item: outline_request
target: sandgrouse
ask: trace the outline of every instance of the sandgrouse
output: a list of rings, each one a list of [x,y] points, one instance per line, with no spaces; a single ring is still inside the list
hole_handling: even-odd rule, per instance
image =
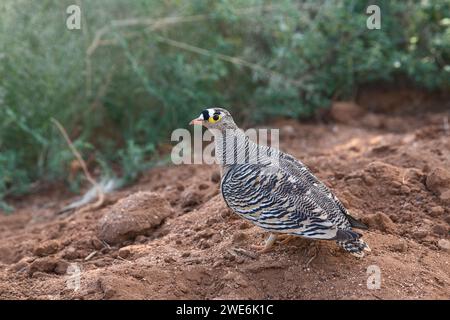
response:
[[[191,124],[204,126],[210,130],[214,136],[215,146],[215,156],[222,168],[221,192],[225,202],[236,214],[269,232],[270,235],[261,251],[266,252],[271,248],[280,234],[299,236],[310,239],[333,240],[346,251],[358,257],[362,257],[365,251],[370,251],[370,247],[361,239],[361,235],[351,228],[367,229],[366,226],[351,216],[343,205],[324,183],[318,180],[304,164],[293,157],[275,148],[253,142],[242,130],[238,128],[229,112],[222,108],[211,108],[203,111],[198,118],[192,120]]]

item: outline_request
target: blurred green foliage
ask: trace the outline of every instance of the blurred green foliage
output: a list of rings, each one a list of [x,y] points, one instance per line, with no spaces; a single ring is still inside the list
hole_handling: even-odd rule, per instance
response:
[[[392,81],[396,75],[405,76],[419,86],[429,89],[448,89],[450,85],[450,4],[447,0],[425,1],[371,1],[381,7],[381,30],[367,30],[366,1],[303,1],[223,0],[219,1],[143,0],[76,0],[2,0],[0,7],[0,202],[4,211],[9,208],[1,200],[5,195],[26,193],[34,181],[66,179],[73,156],[50,121],[51,116],[62,122],[85,158],[93,159],[104,172],[112,172],[111,168],[121,168],[125,181],[131,181],[145,168],[158,145],[167,142],[173,129],[184,126],[205,107],[221,105],[231,108],[237,117],[250,123],[262,121],[273,115],[297,117],[310,115],[315,109],[328,106],[331,98],[348,98],[359,85],[376,81]],[[74,3],[81,6],[81,30],[67,30],[66,25],[66,7]],[[100,42],[93,41],[98,33]]]

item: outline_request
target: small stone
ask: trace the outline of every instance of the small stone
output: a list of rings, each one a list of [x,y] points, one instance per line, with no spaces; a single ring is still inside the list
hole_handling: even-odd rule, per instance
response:
[[[234,233],[232,237],[232,242],[235,243],[241,242],[246,240],[249,237],[244,233],[239,231],[235,233]]]
[[[148,238],[147,237],[143,235],[140,235],[135,238],[135,242],[140,243],[144,243],[146,242]]]
[[[201,184],[200,184],[198,188],[200,189],[198,190],[205,190],[209,188],[209,185],[204,183],[203,183]]]
[[[93,238],[91,241],[92,247],[97,250],[101,250],[104,246],[102,242],[97,238]]]
[[[103,260],[98,260],[94,262],[94,265],[98,267],[103,267],[107,265],[107,262]]]
[[[428,234],[428,231],[421,229],[418,230],[413,233],[413,237],[416,239],[421,239],[425,238]]]
[[[445,239],[440,239],[438,242],[438,244],[439,248],[445,251],[450,251],[450,241]]]
[[[446,235],[448,232],[447,227],[445,225],[441,224],[438,224],[434,226],[433,227],[432,231],[436,234],[441,235]]]
[[[57,260],[54,258],[49,257],[45,257],[43,258],[37,259],[31,263],[31,264],[28,271],[29,275],[33,275],[36,272],[44,272],[46,273],[53,272],[57,264]]]
[[[429,173],[426,179],[426,184],[427,188],[435,194],[439,196],[444,194],[448,192],[450,188],[450,172],[446,170],[443,168],[437,167]],[[449,191],[449,195],[450,197],[450,193]]]
[[[397,189],[402,187],[402,184],[400,182],[393,180],[395,181],[391,181],[391,185],[395,188]]]
[[[443,214],[444,214],[445,211],[443,207],[439,206],[435,206],[430,209],[430,213],[431,215],[437,217],[435,216],[439,216]]]
[[[406,252],[408,248],[407,244],[404,242],[399,242],[401,243],[396,243],[391,246],[392,251],[399,252]]]
[[[439,197],[440,200],[445,204],[446,204],[450,205],[450,190],[449,190],[442,192]]]
[[[46,241],[40,244],[35,248],[34,253],[37,256],[46,256],[57,252],[59,248],[59,242],[55,240],[48,240],[50,241]]]
[[[66,249],[63,255],[63,256],[65,259],[72,260],[80,258],[80,255],[74,247],[71,246],[67,248]]]
[[[219,172],[217,171],[215,171],[211,176],[211,181],[215,183],[216,183],[220,182],[221,178],[221,176]]]
[[[385,214],[381,212],[377,212],[377,213],[363,217],[362,222],[366,224],[370,227],[376,229],[386,232],[392,233],[395,231],[396,227],[394,222]]]
[[[242,222],[241,222],[238,228],[241,230],[244,230],[250,228],[250,224],[244,221]]]
[[[28,267],[28,263],[26,261],[22,261],[22,260],[18,262],[10,267],[10,270],[17,271],[15,272],[20,272],[24,271]]]
[[[67,261],[61,260],[57,262],[54,271],[57,274],[62,275],[66,274],[67,270],[69,266],[69,263]]]
[[[188,189],[183,192],[180,197],[181,203],[181,207],[184,208],[191,208],[201,203],[201,200],[202,196],[198,192],[194,191]]]
[[[130,249],[126,247],[124,247],[119,249],[118,256],[124,259],[125,259],[129,257],[131,253]]]
[[[411,191],[409,187],[405,185],[402,185],[400,189],[400,191],[404,194],[409,194]]]
[[[198,237],[202,238],[207,239],[211,238],[214,234],[214,233],[215,232],[210,229],[206,229],[198,233]]]
[[[99,251],[101,255],[102,254],[107,254],[112,251],[110,250],[112,249],[105,247],[103,248]]]
[[[168,263],[172,263],[176,261],[173,257],[169,256],[165,257],[164,258],[164,262]]]
[[[395,223],[397,223],[399,221],[399,217],[395,214],[390,214],[388,215],[391,220]]]
[[[182,253],[181,256],[184,257],[188,257],[192,254],[188,251],[186,251]]]

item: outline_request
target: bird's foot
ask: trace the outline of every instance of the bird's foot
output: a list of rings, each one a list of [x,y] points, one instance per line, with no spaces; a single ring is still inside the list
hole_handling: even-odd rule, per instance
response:
[[[271,233],[263,246],[257,245],[252,245],[251,247],[259,253],[266,253],[272,250],[273,248],[273,246],[278,236],[272,233]]]
[[[278,243],[282,245],[286,244],[296,237],[292,235],[288,235],[282,234],[284,235],[278,235],[271,233],[266,241],[264,245],[252,245],[251,248],[255,250],[259,253],[265,253],[270,252],[273,248],[274,245],[277,240],[282,240]]]

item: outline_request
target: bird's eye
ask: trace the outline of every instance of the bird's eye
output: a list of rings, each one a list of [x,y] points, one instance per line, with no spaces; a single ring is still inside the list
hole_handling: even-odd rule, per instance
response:
[[[210,123],[214,123],[220,120],[221,119],[221,115],[219,114],[214,114],[213,117],[211,117],[208,119]]]

